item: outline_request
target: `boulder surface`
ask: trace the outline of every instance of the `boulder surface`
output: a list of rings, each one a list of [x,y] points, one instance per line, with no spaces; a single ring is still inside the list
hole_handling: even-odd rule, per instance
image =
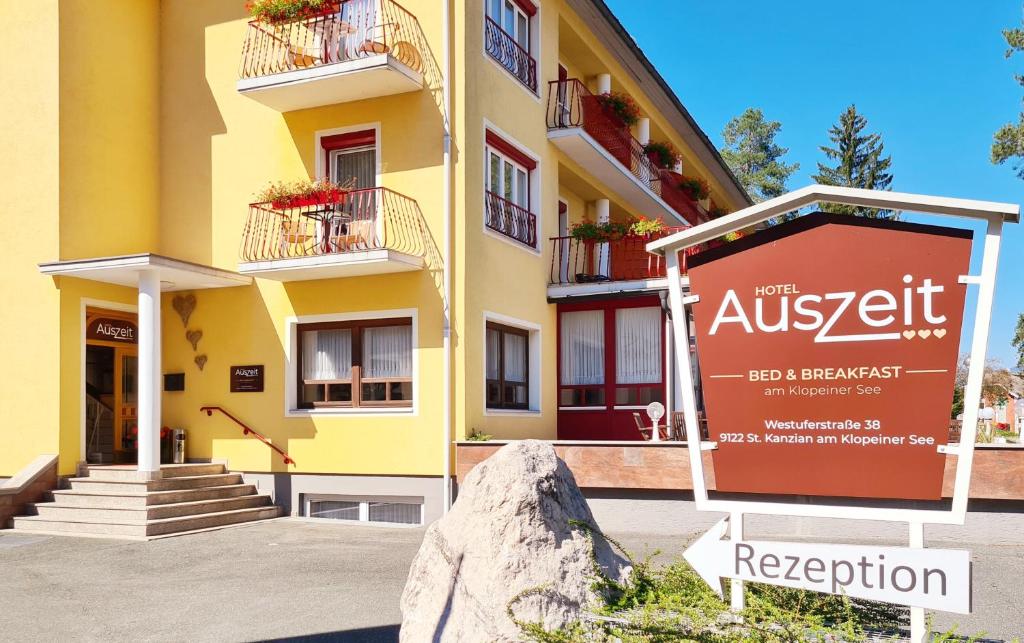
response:
[[[401,642],[463,641],[519,641],[524,635],[508,614],[510,603],[516,619],[523,622],[542,623],[549,631],[580,619],[582,612],[599,599],[592,588],[595,577],[594,559],[609,577],[622,582],[631,570],[600,536],[588,537],[587,531],[569,523],[575,521],[597,527],[571,472],[549,443],[531,440],[510,443],[474,468],[460,485],[458,498],[447,515],[430,526],[414,561],[400,601],[402,613]]]

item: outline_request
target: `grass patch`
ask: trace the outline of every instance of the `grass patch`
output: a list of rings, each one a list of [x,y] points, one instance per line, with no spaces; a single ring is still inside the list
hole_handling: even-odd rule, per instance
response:
[[[508,605],[508,614],[521,630],[525,639],[542,643],[578,643],[598,641],[632,643],[692,641],[714,643],[736,642],[767,643],[787,642],[864,641],[868,632],[897,632],[909,622],[909,610],[905,607],[839,596],[754,583],[744,583],[746,608],[740,615],[730,612],[728,586],[720,598],[685,561],[680,560],[662,568],[655,568],[651,561],[659,552],[637,561],[618,543],[589,525],[573,521],[572,526],[584,532],[591,541],[591,554],[594,566],[594,589],[603,601],[598,606],[591,606],[586,618],[558,631],[547,631],[539,624],[516,619],[515,607],[525,597],[553,592],[548,586],[530,589],[513,598]],[[633,567],[632,575],[625,584],[609,578],[598,565],[593,546],[594,537],[602,538],[621,553]],[[954,630],[934,640],[963,640]]]

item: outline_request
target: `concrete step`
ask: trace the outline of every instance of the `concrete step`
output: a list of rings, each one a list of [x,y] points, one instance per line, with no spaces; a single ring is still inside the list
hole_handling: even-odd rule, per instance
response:
[[[26,506],[26,514],[49,520],[79,522],[106,522],[118,524],[144,524],[150,520],[207,514],[234,510],[269,506],[273,503],[268,495],[250,495],[231,498],[176,503],[134,508],[105,508],[99,507],[66,505],[55,503],[34,503]]]
[[[161,472],[163,479],[205,475],[226,474],[224,464],[206,463],[171,465],[162,465]],[[95,481],[114,482],[133,482],[147,479],[133,467],[115,468],[100,466],[88,466],[86,477]]]
[[[183,516],[137,522],[120,523],[47,519],[41,516],[20,516],[13,519],[14,530],[40,532],[135,538],[159,536],[188,531],[220,527],[258,520],[277,518],[280,514],[280,508],[271,505],[267,506],[231,510],[190,516]]]
[[[242,479],[240,474],[232,473],[223,473],[210,475],[194,475],[182,476],[145,481],[102,481],[87,477],[70,479],[71,489],[78,491],[117,493],[122,493],[126,495],[143,495],[148,491],[164,491],[189,489],[240,484]]]
[[[140,488],[132,495],[116,492],[104,492],[88,490],[56,490],[51,493],[48,499],[64,506],[72,506],[111,509],[140,509],[149,506],[218,499],[255,495],[257,491],[255,486],[250,484],[234,484],[190,489],[147,492]]]

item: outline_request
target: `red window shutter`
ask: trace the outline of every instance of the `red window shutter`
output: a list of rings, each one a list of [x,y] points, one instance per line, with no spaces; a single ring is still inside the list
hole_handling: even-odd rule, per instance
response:
[[[322,148],[327,151],[354,147],[358,147],[375,144],[375,129],[364,130],[329,136],[325,136],[320,139]]]
[[[486,141],[487,145],[504,154],[529,171],[535,170],[537,162],[490,130],[486,131]]]
[[[527,16],[532,17],[537,13],[537,7],[534,3],[529,0],[512,0]]]

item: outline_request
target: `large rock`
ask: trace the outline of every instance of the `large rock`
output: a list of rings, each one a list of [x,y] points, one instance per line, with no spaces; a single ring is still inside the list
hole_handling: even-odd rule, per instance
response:
[[[447,516],[430,526],[413,564],[401,600],[403,619],[401,638],[402,642],[453,641],[521,641],[522,633],[506,612],[512,600],[520,596],[512,607],[518,621],[540,623],[550,630],[578,620],[582,611],[599,599],[592,588],[595,577],[591,540],[584,529],[570,524],[571,519],[596,527],[593,517],[571,473],[550,444],[533,440],[510,443],[473,469],[460,484],[458,499]],[[609,577],[622,581],[630,570],[600,537],[593,538],[593,555]]]

